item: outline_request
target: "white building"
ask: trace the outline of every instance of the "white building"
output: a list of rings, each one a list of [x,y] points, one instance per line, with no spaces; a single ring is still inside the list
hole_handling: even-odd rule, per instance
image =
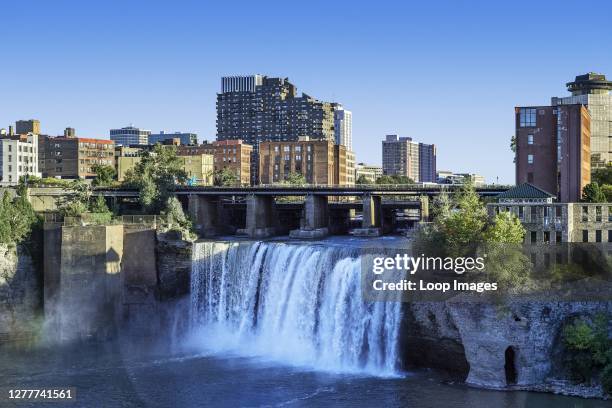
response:
[[[379,178],[383,175],[383,171],[382,166],[368,165],[364,163],[358,163],[355,167],[355,182],[359,179],[360,176],[364,176],[370,183],[374,184],[378,178]]]
[[[334,132],[336,145],[337,144],[345,146],[348,150],[352,151],[352,112],[343,108],[342,105],[336,104],[334,107]]]
[[[5,186],[14,185],[18,184],[20,177],[26,175],[41,177],[38,167],[38,135],[30,133],[28,135],[14,136],[2,136],[0,139],[0,185]]]

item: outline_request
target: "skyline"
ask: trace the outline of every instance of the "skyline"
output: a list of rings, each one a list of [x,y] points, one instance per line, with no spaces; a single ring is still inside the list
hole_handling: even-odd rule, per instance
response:
[[[577,32],[562,27],[571,24],[559,2],[496,4],[475,1],[473,9],[446,1],[415,6],[385,2],[374,7],[345,3],[310,2],[307,6],[268,2],[266,7],[233,7],[229,17],[226,7],[186,2],[169,7],[156,3],[136,2],[109,7],[65,2],[26,8],[24,4],[5,4],[6,15],[29,17],[23,25],[0,25],[3,42],[0,47],[5,63],[0,65],[0,94],[4,95],[0,107],[0,128],[20,119],[39,118],[44,133],[60,135],[65,127],[75,127],[79,136],[109,138],[109,129],[130,125],[152,130],[196,132],[201,140],[215,140],[215,103],[222,76],[256,74],[287,77],[302,91],[322,101],[339,102],[353,112],[353,142],[357,161],[381,165],[381,142],[387,134],[395,134],[438,145],[438,169],[483,174],[489,182],[514,183],[514,166],[508,142],[514,133],[514,106],[549,105],[551,97],[568,95],[564,84],[591,70],[612,76],[612,57],[605,55],[605,44],[612,36],[604,13],[592,15],[590,9],[573,8],[574,21],[588,21]],[[290,19],[285,25],[268,23]]]

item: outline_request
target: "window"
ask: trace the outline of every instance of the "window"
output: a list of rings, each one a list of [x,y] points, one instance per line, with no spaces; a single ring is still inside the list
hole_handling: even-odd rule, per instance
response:
[[[520,108],[519,117],[520,127],[535,127],[536,125],[536,109],[534,108]]]
[[[562,208],[560,206],[556,206],[555,209],[555,216],[558,218],[562,217]]]
[[[602,231],[600,230],[596,230],[595,233],[595,241],[599,243],[602,242]]]
[[[534,137],[533,134],[528,134],[527,141],[528,145],[533,145],[534,141]]]
[[[535,221],[535,220],[537,217],[537,207],[535,206],[531,206],[531,221]]]
[[[582,218],[581,216],[582,222],[587,222],[588,220],[588,206],[582,206]]]
[[[523,206],[519,206],[518,209],[518,213],[519,219],[521,219],[522,220],[524,216],[524,208]]]
[[[531,231],[530,236],[530,242],[533,244],[537,242],[537,232],[535,231]]]
[[[534,155],[532,154],[528,154],[527,157],[528,164],[533,164],[534,162]]]
[[[601,222],[602,220],[602,207],[600,206],[596,206],[596,222]]]
[[[562,235],[561,231],[556,231],[555,236],[555,242],[557,243],[561,243],[562,241]]]
[[[612,230],[608,230],[608,242],[612,242]]]
[[[587,243],[585,242],[589,242],[588,234],[588,230],[583,230],[582,233],[582,242]]]
[[[283,152],[289,152],[290,150],[290,146],[286,145],[288,146],[284,146],[283,150],[285,151]]]
[[[608,222],[612,222],[612,206],[609,206],[608,209]]]
[[[534,179],[533,172],[528,172],[527,175],[527,182],[529,183],[533,183],[534,181]]]
[[[549,244],[550,242],[550,232],[548,231],[544,231],[544,243]]]

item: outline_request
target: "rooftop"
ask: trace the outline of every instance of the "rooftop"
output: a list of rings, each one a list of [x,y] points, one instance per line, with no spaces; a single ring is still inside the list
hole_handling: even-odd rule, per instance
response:
[[[499,194],[497,197],[499,199],[547,199],[555,197],[555,195],[549,193],[529,183],[523,183],[508,190]]]

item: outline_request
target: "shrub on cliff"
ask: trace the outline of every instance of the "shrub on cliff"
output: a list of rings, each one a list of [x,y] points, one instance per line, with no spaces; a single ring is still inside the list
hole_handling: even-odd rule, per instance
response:
[[[562,334],[564,343],[568,352],[566,360],[569,367],[571,376],[575,381],[582,382],[586,382],[597,376],[600,376],[602,385],[607,393],[612,392],[612,340],[608,335],[608,328],[610,316],[603,314],[599,314],[592,319],[581,318],[564,327]]]
[[[18,244],[25,240],[31,233],[33,229],[39,221],[39,219],[24,193],[13,198],[6,190],[0,203],[0,243],[11,244]]]
[[[191,220],[186,216],[179,201],[176,197],[170,197],[167,202],[165,211],[161,214],[165,216],[164,217],[161,227],[162,232],[174,231],[179,232],[184,239],[191,240],[196,238]]]

